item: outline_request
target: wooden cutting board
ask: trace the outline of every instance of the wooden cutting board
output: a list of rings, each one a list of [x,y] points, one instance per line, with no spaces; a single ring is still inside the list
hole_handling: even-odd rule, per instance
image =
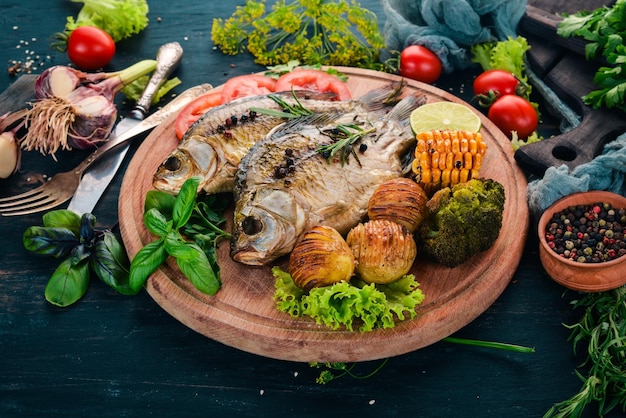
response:
[[[579,10],[593,10],[605,6],[610,7],[615,1],[587,0],[566,1],[559,0],[553,2],[537,1],[529,2],[526,13],[519,26],[519,33],[529,39],[531,48],[527,55],[532,70],[580,117],[580,124],[571,130],[520,148],[515,155],[516,162],[527,172],[542,176],[548,167],[565,165],[570,169],[589,162],[601,153],[604,145],[626,131],[626,120],[622,111],[615,109],[594,109],[584,104],[582,100],[583,96],[599,88],[592,82],[598,67],[605,64],[598,61],[586,61],[585,56],[586,41],[580,37],[563,38],[557,34],[557,28],[563,18],[563,13],[574,13]]]
[[[274,282],[269,267],[255,268],[236,263],[230,259],[228,242],[223,243],[218,250],[223,285],[216,296],[208,296],[198,292],[180,272],[172,258],[148,279],[146,288],[151,297],[164,309],[184,324],[202,334],[232,347],[271,358],[304,362],[317,361],[356,362],[390,357],[413,351],[443,339],[469,323],[482,313],[497,299],[511,279],[521,258],[528,228],[528,212],[525,197],[527,183],[524,176],[514,162],[510,142],[491,122],[481,115],[483,123],[482,134],[489,147],[484,162],[482,174],[503,184],[507,193],[502,230],[493,248],[474,257],[462,265],[452,269],[418,259],[412,270],[421,284],[425,299],[415,319],[398,323],[395,328],[364,333],[341,330],[333,331],[307,318],[292,318],[273,307]],[[131,259],[142,246],[154,240],[143,226],[142,216],[145,194],[151,187],[152,175],[160,164],[177,145],[174,130],[174,117],[152,131],[134,155],[125,175],[120,193],[119,212],[121,232],[127,250]],[[393,81],[399,81],[399,77],[373,71],[349,68],[339,68],[349,76],[348,84],[355,97]],[[464,103],[454,96],[434,87],[409,80],[406,92],[426,95],[430,102],[445,100]]]

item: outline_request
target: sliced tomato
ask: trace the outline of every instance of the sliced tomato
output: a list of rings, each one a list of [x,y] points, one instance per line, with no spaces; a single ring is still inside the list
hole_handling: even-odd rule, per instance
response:
[[[336,94],[335,100],[350,100],[352,96],[347,84],[342,81],[338,78],[328,73],[321,70],[309,69],[296,69],[279,77],[276,83],[276,91],[304,90],[309,90],[323,93],[327,93],[331,92]]]
[[[221,92],[208,92],[195,99],[184,107],[177,116],[175,123],[175,130],[177,138],[181,140],[186,132],[191,126],[195,122],[208,110],[223,103]]]
[[[251,74],[247,75],[237,76],[228,80],[223,87],[222,94],[223,102],[226,103],[238,98],[247,96],[267,94],[276,91],[276,80],[268,76],[257,74]]]

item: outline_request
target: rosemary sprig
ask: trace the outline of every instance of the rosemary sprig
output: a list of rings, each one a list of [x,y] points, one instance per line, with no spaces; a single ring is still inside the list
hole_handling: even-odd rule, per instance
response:
[[[376,131],[375,126],[368,121],[369,127],[365,129],[357,124],[340,124],[332,128],[321,130],[321,133],[330,137],[334,142],[317,147],[316,151],[326,158],[330,162],[338,153],[340,156],[340,160],[343,166],[347,162],[350,155],[354,155],[358,163],[358,157],[354,151],[353,146],[366,135]]]
[[[283,98],[278,95],[272,94],[268,95],[268,97],[278,104],[282,110],[278,110],[263,108],[251,108],[250,111],[253,111],[259,114],[264,114],[270,116],[288,119],[293,119],[304,116],[309,116],[313,114],[313,112],[305,107],[301,102],[296,94],[292,90],[293,97],[296,103],[293,105],[286,102]]]

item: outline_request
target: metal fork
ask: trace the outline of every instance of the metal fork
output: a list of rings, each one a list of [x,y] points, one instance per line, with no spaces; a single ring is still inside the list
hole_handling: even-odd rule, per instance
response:
[[[51,209],[65,202],[71,198],[78,186],[84,172],[93,164],[110,151],[126,141],[152,128],[162,122],[175,112],[179,110],[193,99],[206,92],[212,87],[208,83],[186,90],[168,104],[145,119],[139,124],[101,146],[89,155],[85,160],[72,170],[54,175],[49,181],[35,189],[15,196],[0,198],[0,216],[16,216],[30,214]]]

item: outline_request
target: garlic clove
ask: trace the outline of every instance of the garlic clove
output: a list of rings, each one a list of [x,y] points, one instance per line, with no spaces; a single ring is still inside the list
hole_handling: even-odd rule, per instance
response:
[[[21,152],[18,142],[16,141],[14,133],[10,131],[0,133],[0,178],[4,179],[9,177],[19,169]]]

